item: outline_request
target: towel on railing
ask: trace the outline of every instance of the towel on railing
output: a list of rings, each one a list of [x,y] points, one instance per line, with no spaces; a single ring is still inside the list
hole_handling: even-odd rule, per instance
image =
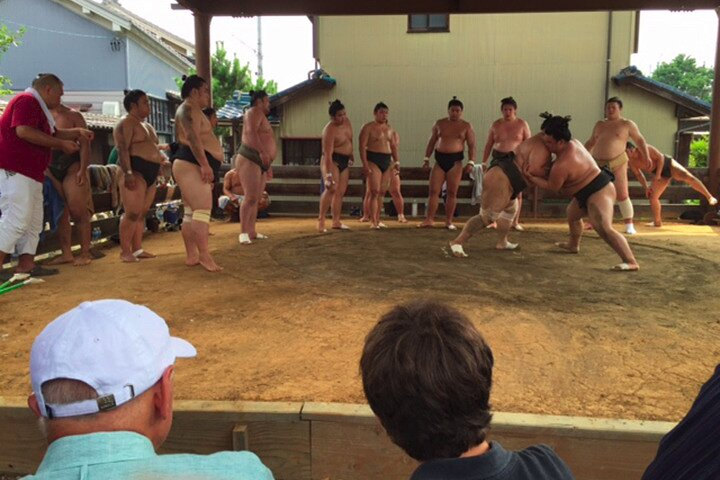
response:
[[[99,165],[93,164],[88,166],[88,171],[91,183],[92,193],[98,193],[109,192],[111,195],[112,207],[117,208],[120,202],[119,195],[119,181],[120,167],[117,165]]]
[[[483,170],[482,163],[477,163],[473,168],[469,174],[470,179],[474,181],[471,198],[471,205],[476,205],[480,203],[481,199],[482,192]]]

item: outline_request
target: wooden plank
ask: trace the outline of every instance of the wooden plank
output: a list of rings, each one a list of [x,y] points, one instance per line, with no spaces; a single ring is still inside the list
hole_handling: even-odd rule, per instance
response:
[[[26,397],[0,397],[0,452],[0,471],[10,473],[27,474],[35,471],[43,456],[46,448],[45,440],[38,426],[37,419],[28,407]]]
[[[302,403],[284,402],[223,402],[175,401],[173,426],[167,440],[161,449],[161,453],[186,453],[207,454],[234,449],[233,438],[239,424],[245,427],[245,442],[248,449],[258,455],[278,480],[309,480],[311,472],[310,451],[310,423],[300,419]]]
[[[91,229],[99,227],[101,231],[101,238],[106,238],[118,233],[119,223],[119,216],[114,216],[109,218],[96,220],[91,223]],[[60,245],[57,232],[47,232],[43,237],[37,248],[36,255],[42,254],[55,251],[60,250]],[[79,245],[80,241],[79,234],[77,227],[73,224],[71,245]]]
[[[377,421],[373,424],[312,420],[312,480],[334,479],[353,480],[381,479],[386,480],[406,480],[417,466],[417,462],[409,457],[398,447],[394,445]]]

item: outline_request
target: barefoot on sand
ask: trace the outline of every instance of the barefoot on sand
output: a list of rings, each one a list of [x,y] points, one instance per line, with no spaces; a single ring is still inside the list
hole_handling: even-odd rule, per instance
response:
[[[62,255],[59,256],[47,262],[47,265],[56,265],[69,264],[74,262],[75,260],[73,256],[71,255],[68,256]]]
[[[575,254],[579,253],[579,248],[570,246],[568,243],[564,242],[555,242],[554,245],[559,248],[569,253],[571,253]]]

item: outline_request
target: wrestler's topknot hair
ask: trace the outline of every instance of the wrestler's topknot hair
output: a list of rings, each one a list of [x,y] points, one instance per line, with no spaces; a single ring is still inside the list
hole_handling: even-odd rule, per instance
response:
[[[449,101],[448,105],[448,109],[452,108],[454,106],[458,106],[463,110],[464,110],[464,106],[462,102],[455,96],[454,95],[450,101]]]
[[[183,85],[181,89],[181,98],[184,99],[188,98],[193,90],[201,88],[205,84],[207,83],[205,79],[195,74],[189,76],[183,75],[182,80],[184,81]]]
[[[623,108],[623,104],[622,100],[618,97],[617,96],[613,96],[606,101],[605,105],[609,104],[610,103],[617,103],[621,109]]]
[[[328,111],[330,116],[333,117],[340,111],[345,109],[345,107],[338,98],[334,100],[329,105],[329,109]]]
[[[513,106],[516,110],[518,106],[516,100],[511,96],[508,97],[506,97],[501,100],[501,108],[507,105]]]
[[[389,108],[383,101],[379,102],[375,105],[373,112],[376,113],[381,109],[385,109],[389,110]]]
[[[268,96],[267,92],[264,90],[252,90],[249,92],[250,96],[250,106],[254,106],[257,100],[261,100]]]
[[[548,120],[553,117],[552,113],[546,111],[542,113],[539,116],[544,119],[543,123],[541,125],[541,130],[544,129],[545,125],[546,125]]]
[[[544,133],[553,137],[557,141],[563,140],[567,142],[573,137],[569,129],[569,123],[571,120],[571,116],[553,116],[546,119],[541,128]]]
[[[123,100],[123,105],[126,111],[129,113],[133,105],[138,103],[141,98],[147,94],[143,91],[138,89],[133,89],[135,90],[125,91],[125,96]]]

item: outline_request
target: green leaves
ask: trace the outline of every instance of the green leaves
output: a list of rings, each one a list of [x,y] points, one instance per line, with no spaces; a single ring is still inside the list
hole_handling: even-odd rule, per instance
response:
[[[709,102],[711,101],[712,87],[714,72],[712,68],[696,65],[696,60],[688,55],[680,54],[673,59],[670,63],[661,63],[651,75],[651,79],[668,84],[684,92]]]
[[[213,77],[212,84],[213,103],[217,108],[221,108],[231,98],[234,91],[237,90],[244,92],[263,89],[270,95],[277,93],[277,83],[272,80],[267,81],[260,77],[253,82],[252,73],[250,70],[249,63],[241,64],[238,58],[234,54],[232,59],[228,58],[228,53],[221,42],[218,42],[216,50],[211,59],[212,73]],[[175,79],[179,89],[182,85],[182,79]],[[190,69],[188,75],[195,74],[196,69]]]
[[[20,45],[19,39],[24,35],[26,30],[23,26],[15,32],[9,30],[7,26],[3,24],[0,24],[0,59],[11,47]],[[0,75],[0,95],[6,95],[12,93],[11,91],[5,88],[5,87],[13,85],[10,79],[4,76]]]

